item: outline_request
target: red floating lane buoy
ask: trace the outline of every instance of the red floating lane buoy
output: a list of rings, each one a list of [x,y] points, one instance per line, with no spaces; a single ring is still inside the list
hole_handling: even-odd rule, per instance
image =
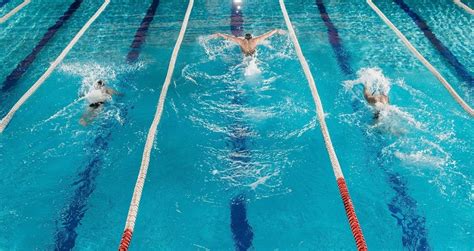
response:
[[[119,249],[119,251],[127,251],[129,247],[131,241],[132,235],[132,231],[130,229],[126,229],[123,234],[120,244]]]
[[[337,178],[337,182],[339,189],[343,202],[347,217],[349,221],[350,227],[354,238],[356,242],[357,249],[360,251],[364,250],[368,250],[362,231],[355,212],[352,202],[350,198],[349,192],[344,178]]]

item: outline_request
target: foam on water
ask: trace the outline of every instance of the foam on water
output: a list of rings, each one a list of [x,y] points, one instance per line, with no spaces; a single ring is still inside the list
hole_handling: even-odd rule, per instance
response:
[[[61,64],[59,70],[69,75],[75,76],[79,76],[81,79],[81,87],[79,90],[79,95],[83,95],[91,91],[95,82],[100,79],[105,81],[108,86],[115,87],[112,85],[118,81],[118,76],[127,74],[128,73],[133,73],[146,67],[147,63],[142,61],[138,61],[134,64],[110,64],[106,65],[95,62],[81,62],[65,63]],[[134,83],[127,83],[127,86],[136,89],[136,87],[132,85]]]
[[[104,102],[109,101],[113,98],[111,96],[105,93],[101,90],[97,89],[92,89],[87,93],[85,94],[85,98],[88,102],[89,104],[93,104],[99,102]]]
[[[386,155],[397,158],[400,161],[409,166],[432,168],[442,168],[446,167],[450,164],[454,164],[451,159],[451,155],[447,152],[438,144],[423,137],[421,138],[403,138],[384,148],[382,152]],[[419,171],[418,167],[415,171]]]
[[[346,89],[351,89],[357,84],[362,84],[366,86],[370,90],[377,93],[384,94],[388,94],[390,90],[390,84],[391,80],[385,77],[381,69],[377,67],[371,68],[364,68],[360,69],[357,73],[359,79],[346,81],[345,80],[344,85]]]
[[[95,62],[87,63],[76,62],[78,63],[61,64],[60,70],[68,74],[81,77],[81,85],[79,91],[79,95],[82,96],[90,92],[94,89],[94,84],[96,81],[101,79],[105,81],[107,84],[115,81],[117,76],[116,67],[112,66],[113,65],[107,66],[101,65]]]
[[[256,56],[252,57],[245,57],[244,60],[245,67],[245,71],[244,75],[247,77],[251,77],[257,75],[261,73],[261,70],[259,69]]]
[[[208,60],[214,60],[219,56],[228,55],[232,55],[231,51],[237,47],[237,44],[234,43],[230,41],[222,39],[213,39],[211,34],[207,36],[200,36],[198,37],[198,41],[199,45],[203,48],[208,58]]]
[[[296,61],[296,53],[294,49],[294,46],[289,37],[289,35],[279,35],[273,37],[272,40],[267,40],[263,41],[262,46],[264,46],[268,51],[268,56],[269,60],[277,59],[294,60]],[[273,46],[273,44],[279,45],[277,46]]]
[[[411,114],[405,111],[394,105],[381,105],[374,108],[379,112],[379,116],[377,122],[370,127],[373,129],[377,129],[383,132],[387,132],[396,135],[400,135],[408,133],[410,130],[417,129],[421,130],[424,126],[421,122],[417,121]]]

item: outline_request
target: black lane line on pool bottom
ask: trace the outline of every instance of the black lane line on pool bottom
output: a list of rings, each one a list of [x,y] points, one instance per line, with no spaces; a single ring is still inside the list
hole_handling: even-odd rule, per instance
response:
[[[247,201],[244,191],[233,198],[230,203],[231,221],[231,228],[232,236],[234,241],[235,249],[239,251],[245,251],[252,247],[253,235],[253,230],[247,219],[247,207],[246,205]],[[235,121],[229,128],[231,151],[230,156],[231,164],[241,169],[247,169],[252,168],[251,161],[251,153],[247,146],[247,139],[246,135],[249,135],[250,129],[240,121]],[[232,105],[242,105],[242,100],[240,96],[242,94],[237,91],[232,100]]]
[[[234,241],[235,249],[239,251],[245,251],[252,247],[253,235],[253,230],[247,219],[247,208],[246,204],[247,200],[245,194],[243,192],[232,198],[230,203],[231,221],[231,228],[232,236]],[[251,160],[251,153],[247,146],[247,139],[246,135],[250,132],[249,128],[240,121],[237,121],[229,127],[230,131],[230,136],[231,150],[230,157],[231,163],[239,168],[244,169],[252,168],[252,164],[249,164]],[[237,92],[232,101],[232,105],[242,105],[241,100]]]
[[[252,229],[248,222],[247,217],[246,203],[246,199],[244,195],[238,195],[232,199],[230,207],[231,207],[231,226],[235,244],[235,249],[239,251],[243,251],[248,250],[252,246],[253,234]]]
[[[0,8],[1,8],[9,2],[11,0],[2,0],[4,1],[0,2]]]
[[[397,224],[402,228],[402,242],[404,247],[410,250],[427,250],[430,248],[427,240],[427,231],[425,225],[425,217],[417,215],[416,202],[408,193],[406,182],[402,179],[398,173],[390,171],[386,166],[383,161],[382,151],[379,149],[377,154],[378,166],[385,172],[388,177],[388,182],[390,186],[394,191],[396,195],[392,199],[388,205],[388,208],[392,216],[397,220]],[[348,60],[349,56],[342,43],[336,27],[332,22],[329,15],[326,10],[323,0],[317,0],[316,3],[320,13],[321,17],[325,24],[328,30],[329,41],[335,53],[341,70],[346,76],[353,75],[353,71]],[[366,139],[370,136],[364,132],[364,138]],[[354,110],[358,109],[353,105]],[[380,140],[379,143],[384,141]]]
[[[427,234],[427,230],[425,226],[426,222],[425,217],[421,216],[417,214],[417,202],[408,193],[407,183],[402,179],[398,173],[394,172],[389,172],[385,166],[384,171],[388,174],[391,187],[396,193],[388,205],[391,215],[397,220],[397,224],[401,227],[403,232],[402,239],[403,246],[409,250],[430,250],[430,246],[428,242]]]
[[[136,31],[134,39],[130,47],[132,48],[127,55],[127,61],[130,63],[136,62],[138,58],[142,44],[145,42],[149,27],[153,20],[155,16],[156,11],[159,4],[159,0],[153,0],[152,4],[149,7],[144,18],[143,19],[140,26]]]
[[[459,61],[456,57],[437,37],[432,31],[423,18],[415,12],[402,0],[393,0],[413,21],[423,33],[425,37],[426,37],[439,53],[454,69],[460,79],[466,82],[470,87],[474,87],[474,79],[467,69]]]
[[[42,38],[33,49],[31,53],[24,58],[16,67],[6,78],[1,88],[1,92],[7,92],[21,79],[24,74],[35,60],[38,55],[42,50],[55,35],[60,28],[70,19],[75,12],[82,4],[83,0],[75,0],[69,7],[67,11],[58,19],[54,25],[49,27],[47,31]]]
[[[87,148],[89,152],[88,156],[92,156],[88,162],[84,170],[79,174],[77,180],[72,184],[77,187],[74,192],[74,196],[68,205],[66,206],[65,211],[61,216],[61,223],[55,237],[55,250],[70,250],[74,248],[77,235],[76,229],[79,225],[87,210],[87,206],[88,200],[95,188],[95,181],[104,163],[103,158],[107,153],[108,148],[112,133],[113,126],[112,122],[107,121],[101,125],[97,135],[90,146]],[[150,6],[143,20],[150,20],[146,22],[142,21],[141,25],[135,33],[144,38],[148,30],[148,26],[151,22],[149,14],[152,7],[156,10],[159,0],[154,0]],[[142,39],[138,47],[131,46],[128,56],[133,49],[134,53],[134,58],[127,57],[126,62],[130,64],[134,63],[140,54],[140,49],[145,40]],[[123,117],[127,117],[128,109],[134,109],[123,104],[119,109]],[[141,30],[139,34],[138,30]]]
[[[70,202],[66,207],[64,211],[61,215],[60,224],[59,228],[55,236],[55,250],[71,250],[74,248],[77,235],[76,229],[79,225],[87,210],[87,203],[90,196],[96,187],[95,180],[98,175],[100,170],[103,165],[103,157],[106,153],[108,146],[109,139],[111,138],[111,131],[109,129],[113,126],[109,123],[108,128],[101,128],[106,132],[105,134],[99,133],[90,146],[87,147],[87,156],[92,156],[84,170],[78,174],[78,179],[71,185],[76,188],[74,194]]]
[[[349,55],[344,48],[337,29],[336,27],[332,22],[324,4],[323,0],[317,0],[316,3],[320,13],[320,15],[324,23],[327,28],[328,37],[331,45],[335,54],[340,68],[345,75],[352,75],[353,71],[350,65],[349,60]]]
[[[251,226],[248,222],[247,215],[246,197],[244,193],[241,193],[232,199],[230,203],[231,223],[231,231],[234,242],[235,250],[241,251],[245,251],[252,247],[252,243],[254,234]],[[232,162],[239,166],[239,168],[249,168],[248,166],[251,158],[250,156],[250,152],[247,147],[247,140],[246,136],[248,132],[249,128],[242,123],[242,121],[236,121],[230,128],[230,141],[232,145],[232,149],[230,158]],[[242,36],[243,32],[243,22],[244,24],[243,14],[239,7],[240,5],[233,1],[231,11],[230,30],[234,36]],[[234,105],[242,105],[243,101],[238,89],[230,102]]]

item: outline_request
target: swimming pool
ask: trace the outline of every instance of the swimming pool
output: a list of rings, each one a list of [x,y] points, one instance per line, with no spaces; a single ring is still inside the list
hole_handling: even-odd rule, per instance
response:
[[[255,60],[243,60],[237,46],[208,36],[217,32],[239,35],[249,32],[260,34],[276,28],[288,30],[278,1],[201,1],[195,0],[171,80],[152,153],[130,249],[134,250],[279,249],[283,250],[332,249],[354,249],[355,245],[334,176],[310,89],[290,36],[275,35],[260,47]],[[116,1],[112,0],[44,83],[17,112],[0,137],[0,159],[2,175],[0,186],[0,249],[30,250],[35,249],[85,250],[114,249],[119,245],[142,157],[143,149],[189,1]],[[371,249],[443,249],[472,250],[474,237],[473,121],[436,78],[407,48],[365,1],[339,1],[333,0],[289,1],[285,4],[324,106],[325,118],[367,245]],[[81,28],[102,5],[103,1],[33,1],[0,25],[1,63],[0,116],[4,116],[15,103],[46,70]],[[469,106],[474,106],[472,97],[474,17],[451,1],[377,0],[375,4],[453,87]],[[93,123],[85,128],[78,123],[88,104],[81,98],[99,78],[121,93],[108,102]],[[360,82],[389,91],[392,106],[381,113],[378,123],[374,121],[372,108],[365,103]],[[0,5],[0,16],[4,15],[24,1],[17,0],[4,1]]]

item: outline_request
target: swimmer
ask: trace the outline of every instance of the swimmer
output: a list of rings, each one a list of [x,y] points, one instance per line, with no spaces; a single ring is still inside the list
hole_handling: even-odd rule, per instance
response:
[[[85,97],[89,104],[86,113],[84,113],[79,122],[81,125],[86,126],[98,115],[101,110],[102,106],[105,102],[111,98],[111,96],[118,93],[114,90],[105,86],[104,80],[99,80],[93,85],[94,89],[88,93]]]
[[[378,119],[379,117],[380,111],[384,106],[389,104],[389,98],[386,94],[380,93],[376,94],[375,90],[372,94],[364,84],[364,96],[366,100],[371,106],[375,108],[376,111],[373,118]]]
[[[255,54],[257,45],[259,44],[276,33],[283,35],[287,33],[283,30],[279,29],[276,29],[256,37],[253,37],[250,33],[246,33],[244,37],[238,37],[220,33],[213,34],[211,38],[213,38],[220,37],[238,44],[240,45],[242,52],[245,56],[252,56]]]

